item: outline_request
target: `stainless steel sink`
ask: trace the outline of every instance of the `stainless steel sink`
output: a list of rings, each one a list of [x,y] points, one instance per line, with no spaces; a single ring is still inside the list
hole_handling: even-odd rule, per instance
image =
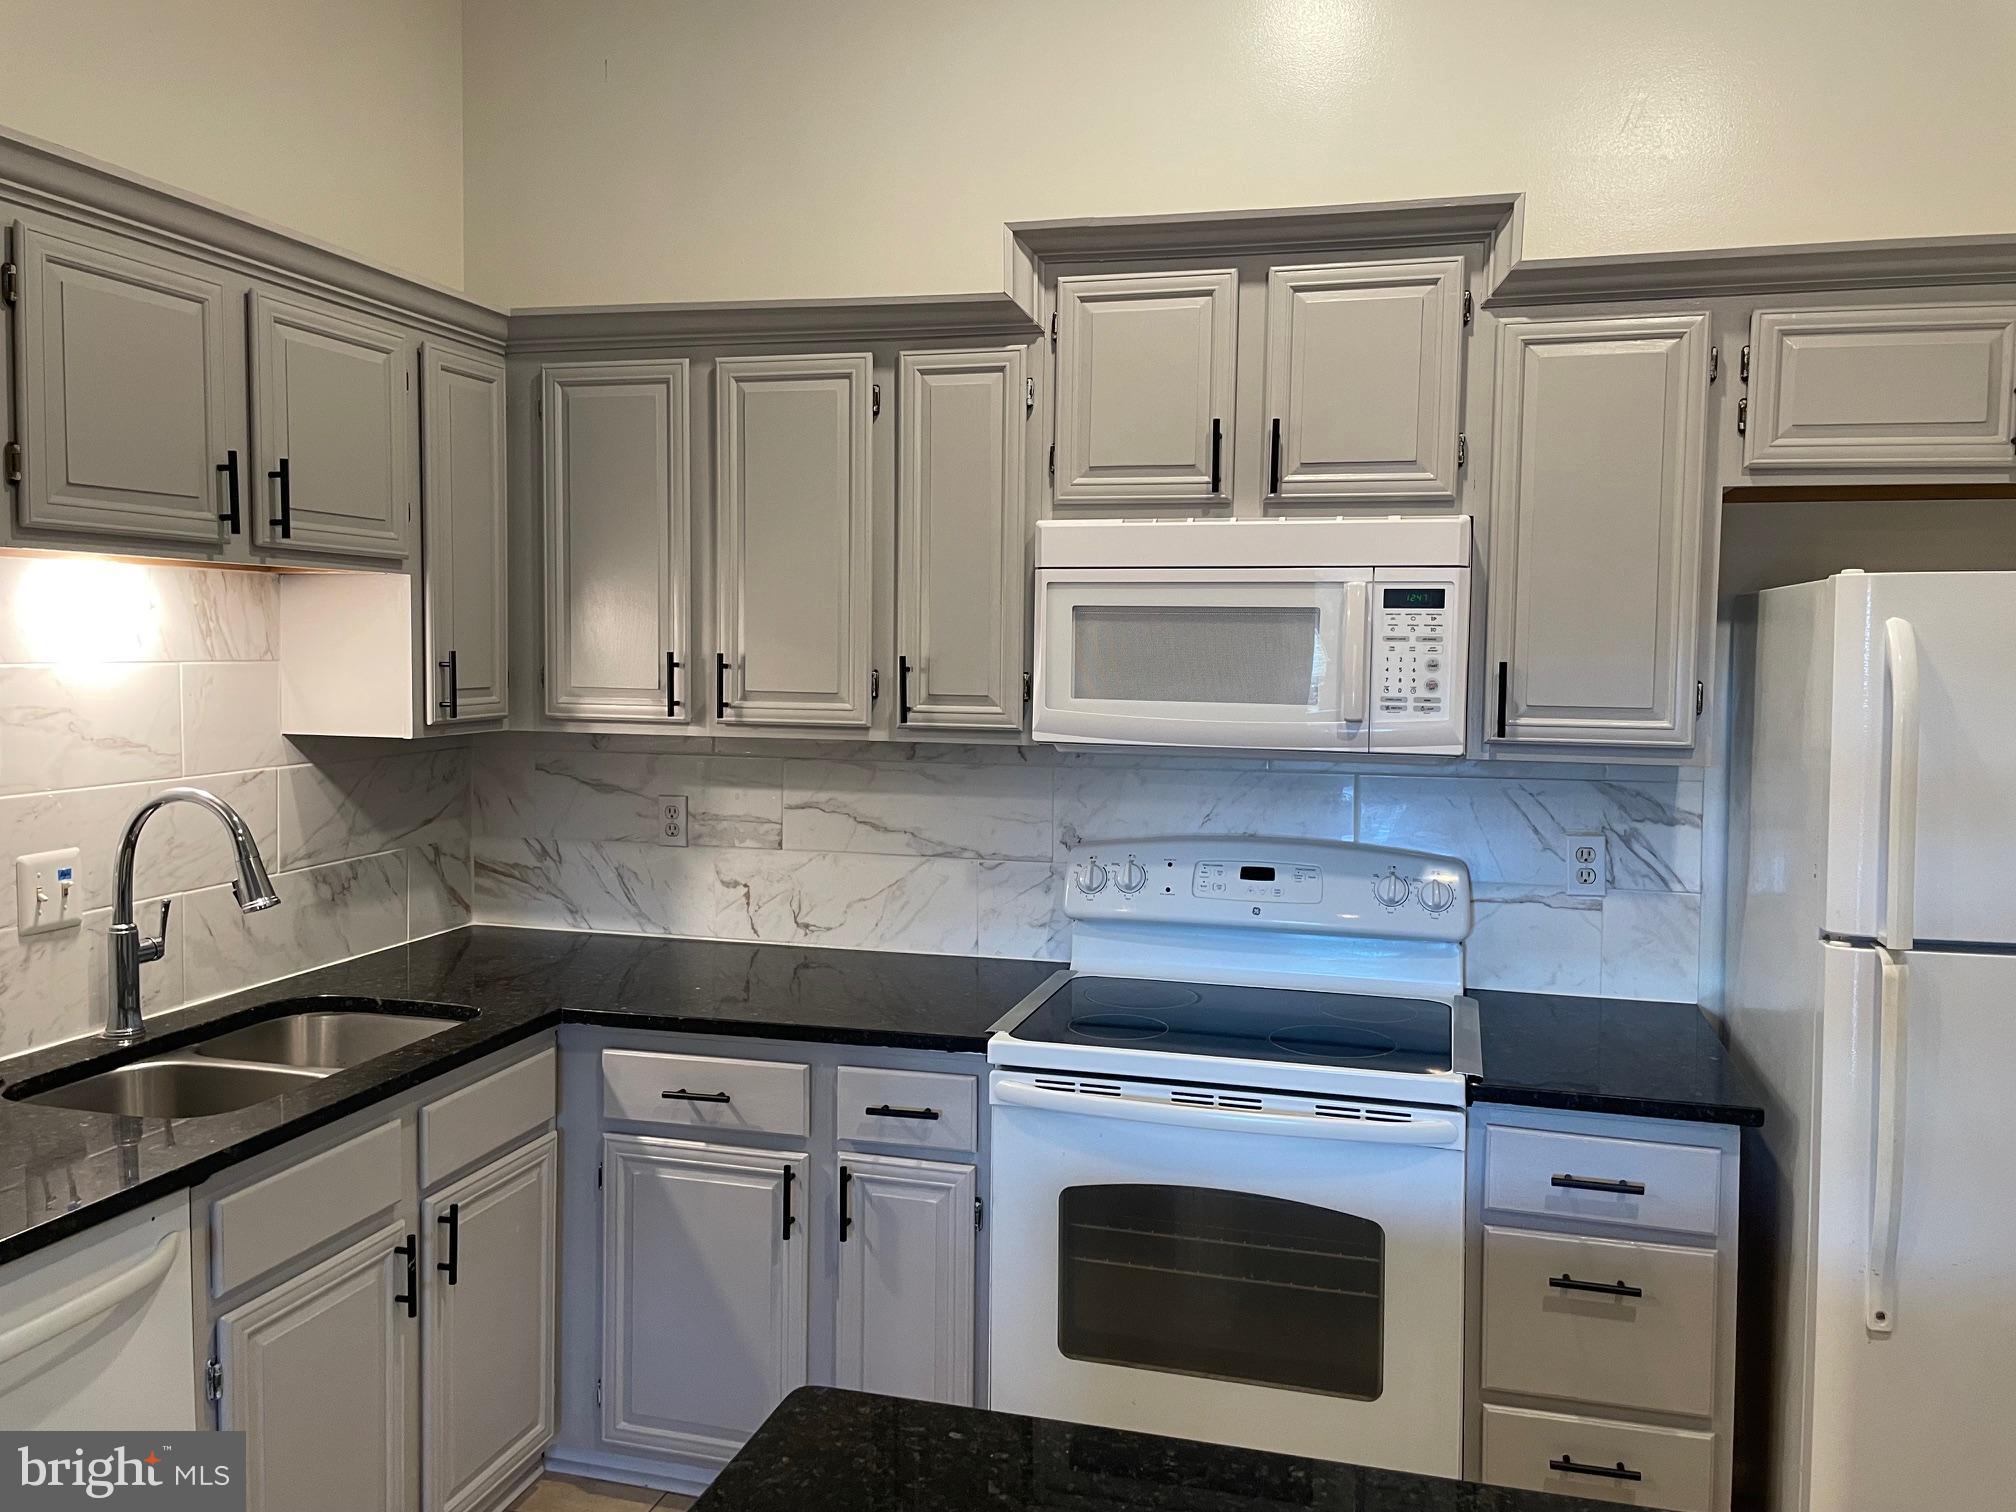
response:
[[[280,1066],[220,1062],[177,1054],[127,1064],[23,1098],[28,1102],[111,1114],[170,1119],[205,1117],[237,1110],[311,1084],[328,1073]]]
[[[459,1020],[396,1014],[313,1009],[255,1023],[201,1042],[190,1048],[197,1057],[328,1072],[353,1068],[454,1026]]]

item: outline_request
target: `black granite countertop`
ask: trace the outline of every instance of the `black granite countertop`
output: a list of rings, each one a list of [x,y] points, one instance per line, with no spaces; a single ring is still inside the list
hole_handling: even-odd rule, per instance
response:
[[[697,1501],[694,1512],[1037,1512],[1365,1512],[1594,1512],[1605,1503],[967,1408],[904,1400],[833,1388],[804,1387],[789,1395]]]

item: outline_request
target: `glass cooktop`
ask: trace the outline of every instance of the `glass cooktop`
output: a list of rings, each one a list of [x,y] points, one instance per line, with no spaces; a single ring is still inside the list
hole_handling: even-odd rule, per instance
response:
[[[1295,989],[1247,987],[1089,976],[1070,978],[1011,1030],[1011,1037],[1029,1042],[1104,1046],[1172,1054],[1262,1060],[1418,1074],[1448,1072],[1452,1059],[1452,1011],[1446,1003],[1432,1000]]]

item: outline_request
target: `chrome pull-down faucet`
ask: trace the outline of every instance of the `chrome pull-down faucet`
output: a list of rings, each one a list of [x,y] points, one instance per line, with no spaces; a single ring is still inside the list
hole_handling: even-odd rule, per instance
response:
[[[143,1030],[139,967],[164,958],[168,944],[170,900],[162,901],[158,936],[144,937],[134,921],[133,874],[139,837],[148,818],[170,803],[189,802],[209,810],[223,823],[233,844],[238,874],[231,887],[242,911],[249,914],[281,903],[249,827],[232,807],[208,791],[192,787],[175,787],[164,790],[138,808],[125,828],[117,855],[113,917],[109,929],[109,988],[106,1026],[100,1038],[117,1043],[137,1039]]]

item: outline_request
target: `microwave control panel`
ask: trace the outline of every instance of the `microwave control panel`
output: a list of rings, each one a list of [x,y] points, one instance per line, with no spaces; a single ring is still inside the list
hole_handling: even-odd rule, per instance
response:
[[[1371,676],[1372,748],[1461,752],[1464,728],[1468,630],[1463,585],[1444,579],[1395,580],[1383,572],[1371,587]]]

